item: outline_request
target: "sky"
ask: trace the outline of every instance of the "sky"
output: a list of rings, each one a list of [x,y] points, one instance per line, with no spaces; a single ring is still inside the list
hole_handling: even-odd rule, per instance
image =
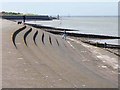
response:
[[[36,1],[32,2],[34,1],[24,2],[25,1],[21,2],[16,2],[18,1],[14,2],[15,1],[11,2],[7,2],[7,1],[2,2],[2,10],[0,11],[9,11],[25,13],[32,13],[42,15],[52,15],[50,16],[58,15],[58,14],[62,16],[117,16],[118,12],[118,2],[115,0],[109,0],[109,2],[106,0],[106,2],[104,2],[105,0],[102,2],[102,0],[101,1],[101,2],[100,2],[96,0],[96,2],[93,0],[91,2],[86,0],[83,2],[84,1],[79,2],[75,1],[76,2],[54,2],[56,1],[50,2],[51,1],[47,2],[48,1],[40,2],[38,1],[34,2]]]
[[[1,2],[119,2],[120,0],[1,0]]]

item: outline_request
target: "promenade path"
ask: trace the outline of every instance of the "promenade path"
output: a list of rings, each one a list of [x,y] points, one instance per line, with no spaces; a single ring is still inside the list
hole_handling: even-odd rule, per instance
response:
[[[2,24],[2,87],[5,88],[117,88],[117,81],[118,83],[116,69],[115,71],[112,67],[106,66],[102,66],[103,62],[94,54],[89,49],[85,47],[82,42],[78,43],[74,41],[69,39],[65,40],[61,38],[61,36],[52,34],[44,31],[43,30],[34,28],[30,26],[19,24],[19,25],[15,22],[10,21],[2,19]],[[103,53],[107,54],[112,57],[117,59],[117,58],[114,54],[110,54],[110,52],[105,52]]]

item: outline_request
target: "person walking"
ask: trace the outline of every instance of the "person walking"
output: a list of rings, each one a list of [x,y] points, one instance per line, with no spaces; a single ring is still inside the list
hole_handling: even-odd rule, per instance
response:
[[[23,24],[25,24],[26,16],[24,14],[23,19]]]
[[[66,31],[65,29],[62,37],[63,40],[64,38],[66,41]]]

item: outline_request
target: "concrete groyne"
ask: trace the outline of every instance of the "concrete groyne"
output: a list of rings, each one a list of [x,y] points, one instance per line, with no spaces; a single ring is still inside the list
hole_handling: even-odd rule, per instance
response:
[[[36,28],[48,29],[52,30],[63,31],[63,30],[70,31],[79,31],[77,30],[69,29],[57,28],[48,26],[44,26],[35,24],[31,24],[27,23],[26,24]]]
[[[91,34],[87,34],[77,33],[73,33],[67,32],[67,34],[68,36],[79,37],[91,38],[102,39],[120,39],[120,37],[112,36],[99,35]],[[60,32],[56,31],[58,32],[54,31],[47,31],[54,34],[63,34],[63,32]]]
[[[116,45],[104,43],[95,42],[91,41],[82,41],[82,42],[95,46],[103,48],[109,48],[116,49],[120,49],[120,45]]]

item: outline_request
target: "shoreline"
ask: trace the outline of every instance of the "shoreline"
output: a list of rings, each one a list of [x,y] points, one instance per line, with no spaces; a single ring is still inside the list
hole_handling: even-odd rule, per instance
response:
[[[120,39],[120,37],[114,36],[107,35],[109,36],[106,35],[102,35],[92,34],[87,34],[83,33],[85,34],[81,33],[73,33],[67,32],[68,37],[69,36],[80,37],[92,38],[105,39]],[[49,29],[45,31],[55,34],[63,34],[63,32],[64,30],[69,31],[80,31],[78,30],[70,29],[58,28],[54,27],[44,26],[36,24],[31,24],[25,23],[28,25],[32,26],[36,28],[37,28],[41,29],[39,28],[45,29]]]
[[[109,48],[116,49],[120,49],[120,46],[118,42],[118,45],[116,44],[102,43],[98,41],[99,42],[95,42],[94,40],[97,39],[95,40],[99,39],[103,40],[108,39],[114,40],[115,39],[120,39],[120,37],[110,36],[102,35],[88,34],[76,33],[72,33],[68,31],[76,31],[78,30],[68,29],[58,28],[45,26],[34,24],[29,24],[27,23],[25,24],[39,29],[43,29],[43,30],[53,34],[59,35],[63,35],[65,29],[67,32],[66,31],[67,35],[67,36],[79,38],[85,38],[81,40],[81,41],[90,45],[96,46],[102,48]],[[88,40],[91,40],[92,38],[93,40],[92,42]],[[104,45],[107,44],[106,46]]]

